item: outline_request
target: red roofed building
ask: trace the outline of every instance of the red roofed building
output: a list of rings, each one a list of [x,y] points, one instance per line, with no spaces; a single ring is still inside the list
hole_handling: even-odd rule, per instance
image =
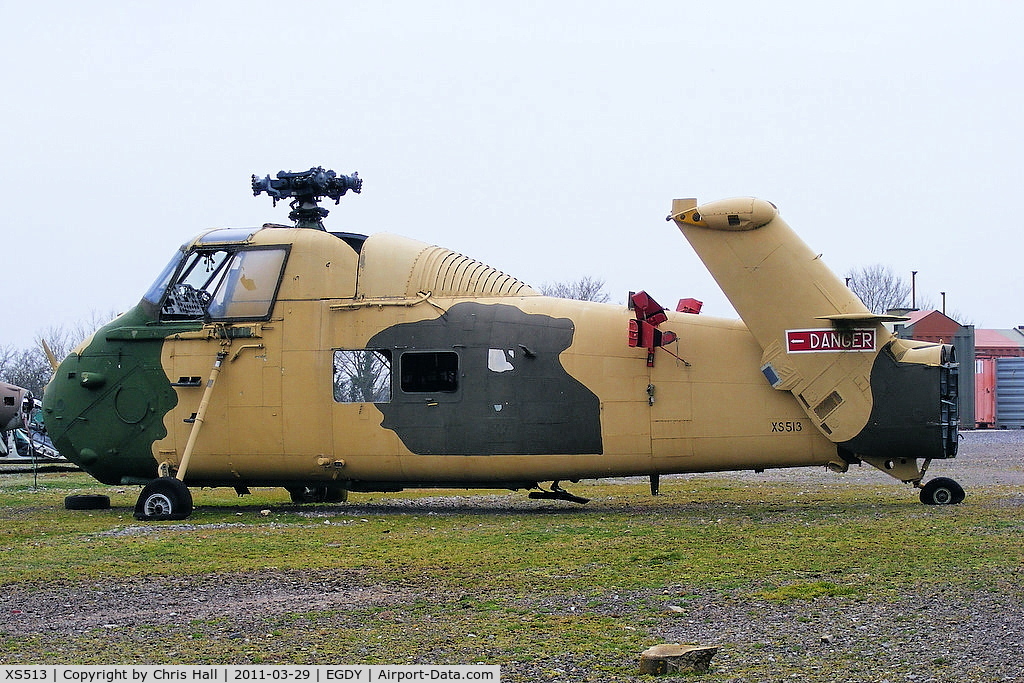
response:
[[[902,329],[898,336],[917,340],[939,343],[952,343],[955,336],[962,333],[963,327],[956,321],[937,310],[928,311],[922,310],[898,311],[898,313],[910,319],[897,325],[897,330]]]
[[[977,357],[1024,357],[1024,331],[1020,327],[1008,329],[975,329],[975,351]]]

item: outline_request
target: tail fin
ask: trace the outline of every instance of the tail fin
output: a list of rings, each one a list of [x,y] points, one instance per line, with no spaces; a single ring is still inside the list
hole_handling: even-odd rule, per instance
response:
[[[763,351],[762,371],[773,388],[792,392],[814,425],[839,447],[857,455],[885,457],[953,457],[956,446],[955,373],[951,348],[898,340],[881,323],[901,318],[872,314],[859,299],[787,225],[770,202],[743,197],[697,206],[696,200],[675,200],[671,216],[724,292]]]

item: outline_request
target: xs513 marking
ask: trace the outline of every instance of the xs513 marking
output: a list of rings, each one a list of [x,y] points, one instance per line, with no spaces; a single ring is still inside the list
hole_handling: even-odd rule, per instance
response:
[[[799,432],[803,431],[803,426],[801,421],[797,420],[790,420],[786,421],[772,421],[772,432],[776,433]]]

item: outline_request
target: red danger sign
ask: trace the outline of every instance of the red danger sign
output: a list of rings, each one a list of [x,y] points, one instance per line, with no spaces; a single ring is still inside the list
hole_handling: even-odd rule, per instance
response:
[[[855,329],[812,329],[786,330],[787,349],[789,353],[836,352],[849,351],[875,351],[876,333],[875,328],[859,328]]]

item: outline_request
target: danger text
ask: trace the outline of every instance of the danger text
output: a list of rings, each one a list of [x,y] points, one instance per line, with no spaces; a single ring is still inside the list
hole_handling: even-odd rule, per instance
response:
[[[855,329],[814,329],[786,330],[787,349],[789,353],[836,352],[849,351],[875,351],[876,330],[872,328],[859,328]]]

